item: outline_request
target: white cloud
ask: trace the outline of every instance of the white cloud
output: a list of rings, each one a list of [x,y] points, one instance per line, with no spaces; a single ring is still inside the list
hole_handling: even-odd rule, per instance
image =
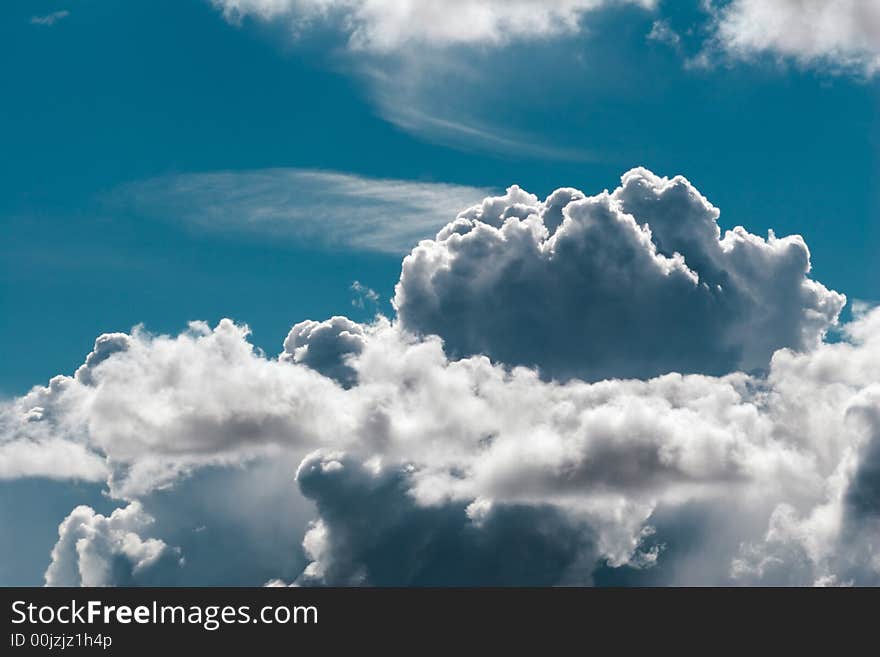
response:
[[[113,195],[111,202],[151,215],[184,222],[200,230],[217,231],[241,231],[331,248],[349,248],[398,254],[405,252],[418,240],[431,235],[461,208],[486,195],[486,189],[451,184],[368,178],[344,173],[297,169],[269,169],[254,171],[185,174],[149,180],[127,186]]]
[[[688,540],[686,559],[712,563],[699,579],[685,573],[664,583],[732,583],[746,581],[769,583],[876,582],[880,573],[870,538],[872,514],[877,514],[876,456],[880,451],[880,422],[860,419],[879,417],[880,311],[874,311],[847,327],[852,341],[820,346],[807,353],[778,351],[766,378],[735,374],[723,377],[669,375],[646,381],[545,384],[525,369],[506,373],[481,358],[448,362],[435,341],[402,343],[400,333],[385,330],[373,336],[356,362],[361,389],[395,390],[384,402],[367,445],[311,456],[300,468],[300,486],[317,504],[321,517],[305,543],[315,562],[302,581],[413,583],[433,563],[421,527],[434,526],[436,541],[465,539],[488,507],[511,513],[547,506],[559,513],[560,546],[571,529],[582,523],[580,548],[559,556],[557,577],[593,549],[595,562],[665,566],[662,540]],[[681,538],[671,529],[686,521],[694,504],[708,508],[704,531]],[[406,567],[388,572],[373,550],[383,547],[412,567],[413,579],[407,580]],[[426,562],[411,562],[405,538],[411,530]],[[657,523],[655,550],[646,545],[646,528]],[[589,580],[590,567],[579,574],[581,583]],[[762,570],[750,566],[761,553]]]
[[[95,387],[71,379],[70,387],[88,388],[80,413],[86,413],[91,448],[106,455],[116,470],[110,484],[117,495],[142,498],[203,467],[279,459],[294,462],[316,447],[323,448],[300,465],[300,488],[318,506],[319,518],[305,544],[315,562],[302,581],[412,582],[407,571],[381,563],[370,546],[387,549],[390,563],[404,562],[424,579],[437,567],[451,577],[466,578],[468,549],[481,564],[480,550],[539,518],[557,528],[560,544],[532,536],[546,576],[585,583],[598,563],[665,566],[663,549],[646,543],[656,522],[658,541],[670,541],[669,518],[685,517],[690,504],[703,504],[727,535],[721,547],[698,535],[690,539],[688,553],[712,563],[702,582],[721,583],[772,572],[756,556],[769,549],[787,576],[806,583],[833,576],[875,582],[871,549],[857,559],[848,556],[860,543],[848,538],[865,514],[864,492],[853,502],[856,487],[868,492],[880,425],[860,420],[880,412],[880,331],[880,310],[848,326],[849,341],[821,346],[807,353],[778,351],[766,378],[736,374],[720,377],[672,374],[650,380],[544,383],[529,369],[509,371],[480,357],[450,362],[437,339],[417,340],[385,322],[365,328],[365,348],[351,361],[358,383],[346,391],[298,364],[266,359],[249,347],[244,332],[224,323],[212,332],[166,339],[137,335],[131,351],[115,353],[93,370]],[[449,539],[462,550],[460,571],[423,546]],[[809,537],[809,548],[779,551],[785,528],[795,542]],[[76,422],[59,419],[54,431],[76,433]],[[794,530],[798,518],[823,530]],[[177,523],[203,524],[204,518],[186,516]],[[359,533],[372,512],[370,535]],[[302,513],[285,506],[274,514]],[[270,486],[293,485],[281,479]],[[261,451],[271,441],[275,451]]]
[[[749,57],[756,54],[769,54],[792,59],[803,65],[818,66],[829,66],[836,69],[858,71],[870,76],[880,70],[880,3],[872,0],[734,0],[728,4],[715,9],[717,24],[717,41],[726,51],[737,57]]]
[[[331,24],[347,35],[348,55],[331,61],[362,79],[370,100],[382,118],[418,138],[465,151],[481,151],[523,158],[586,161],[596,158],[589,148],[578,147],[564,136],[537,135],[488,115],[494,107],[505,106],[505,114],[516,113],[517,96],[541,98],[539,105],[556,95],[564,103],[585,103],[583,97],[571,98],[567,90],[551,83],[547,71],[565,71],[559,80],[593,79],[589,61],[604,61],[601,53],[582,47],[596,22],[591,14],[632,5],[657,12],[642,12],[645,18],[655,16],[647,39],[665,43],[681,55],[686,68],[707,68],[721,58],[748,59],[770,55],[802,64],[872,76],[880,65],[880,5],[870,0],[736,0],[703,4],[706,12],[691,25],[673,25],[674,19],[656,0],[284,0],[213,0],[214,5],[234,24],[247,17],[289,26],[294,39],[318,25]],[[510,45],[528,43],[527,59]],[[542,65],[542,56],[556,56]]]
[[[336,20],[350,36],[350,45],[353,49],[388,52],[410,45],[448,46],[460,44],[495,45],[518,39],[534,39],[578,30],[580,20],[585,13],[613,4],[635,4],[650,8],[656,4],[655,0],[212,0],[228,20],[237,21],[246,16],[252,16],[264,20],[286,19],[299,29],[311,21],[331,19]]]
[[[83,446],[69,441],[51,439],[41,440],[14,439],[8,442],[0,441],[0,480],[27,477],[45,477],[55,479],[76,479],[86,481],[102,481],[106,479],[108,470],[100,456],[90,451]]]
[[[76,507],[59,526],[59,539],[52,551],[52,561],[45,574],[46,586],[96,586],[149,584],[162,568],[175,568],[179,562],[177,552],[156,538],[142,538],[140,533],[149,528],[153,520],[136,501],[123,508],[117,509],[106,517],[85,506]]]
[[[78,394],[79,388],[72,377],[56,376],[45,386],[38,386],[24,396],[0,402],[0,479],[15,479],[21,477],[44,477],[54,479],[72,479],[86,481],[104,481],[109,472],[103,457],[87,447],[87,434],[74,426],[74,419],[85,406],[82,395]]]
[[[621,188],[591,197],[572,189],[558,189],[543,202],[517,187],[464,211],[432,241],[423,241],[405,260],[393,303],[405,328],[442,337],[453,355],[482,353],[507,363],[538,366],[546,376],[568,378],[645,377],[670,371],[712,373],[765,367],[774,351],[782,347],[806,349],[816,345],[835,320],[846,299],[809,278],[809,251],[800,236],[760,238],[739,227],[721,234],[717,221],[719,213],[685,178],[661,179],[645,169],[635,169],[623,175]]]
[[[109,494],[131,503],[107,518],[80,507],[62,526],[47,582],[222,582],[234,557],[238,583],[262,583],[276,577],[308,583],[586,583],[619,579],[671,584],[880,582],[876,544],[880,451],[880,311],[861,308],[837,343],[819,343],[818,334],[831,315],[797,320],[793,348],[777,350],[764,373],[715,375],[670,373],[656,378],[548,381],[532,370],[491,361],[483,355],[451,359],[439,337],[409,334],[399,320],[360,325],[341,317],[295,326],[280,358],[269,358],[250,345],[246,328],[225,319],[212,329],[198,322],[180,336],[152,336],[141,330],[99,338],[84,367],[5,405],[3,442],[69,443],[107,463]],[[663,321],[680,313],[695,321],[686,301],[704,277],[761,298],[755,280],[793,286],[797,305],[823,291],[806,283],[806,248],[799,239],[762,240],[739,231],[718,239],[715,210],[682,179],[662,180],[637,169],[616,192],[591,198],[571,189],[558,190],[543,205],[520,189],[471,209],[441,233],[441,240],[477,232],[522,248],[541,249],[534,237],[554,228],[559,257],[568,254],[559,231],[594,238],[589,249],[570,248],[613,291],[591,307],[604,318],[642,299],[626,276],[657,271],[681,281],[665,299]],[[520,275],[518,305],[535,304],[563,289],[575,300],[595,279],[574,275],[546,278],[518,264],[506,271]],[[476,240],[463,280],[478,280],[511,259]],[[767,331],[746,302],[724,320],[762,338]],[[624,333],[615,344],[600,325],[563,344],[600,339],[611,353],[636,349]],[[279,526],[289,541],[300,517],[315,517],[287,561],[277,551]],[[677,337],[703,349],[688,323]],[[483,317],[468,311],[459,321],[480,327]],[[531,325],[509,321],[502,329],[511,334]],[[502,546],[519,545],[509,560]]]
[[[57,22],[66,18],[70,15],[70,12],[66,10],[61,10],[45,15],[31,17],[30,24],[50,27]]]

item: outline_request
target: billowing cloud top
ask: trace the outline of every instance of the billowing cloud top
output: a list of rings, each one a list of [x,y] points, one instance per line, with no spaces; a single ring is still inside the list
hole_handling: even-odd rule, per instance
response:
[[[465,211],[432,241],[423,242],[405,259],[394,302],[403,326],[419,333],[440,335],[453,355],[485,354],[506,363],[536,366],[547,376],[565,378],[645,377],[671,371],[719,374],[735,370],[765,367],[774,351],[784,346],[802,350],[816,346],[835,321],[846,299],[809,278],[809,251],[800,236],[762,239],[738,227],[721,235],[717,222],[720,213],[685,178],[661,179],[643,168],[625,173],[620,188],[590,198],[575,189],[558,189],[543,202],[517,187]]]
[[[619,189],[593,196],[562,188],[542,202],[518,188],[464,211],[432,240],[420,243],[405,260],[396,298],[400,316],[360,325],[343,317],[294,325],[279,358],[268,358],[250,345],[247,328],[225,319],[213,328],[197,322],[179,336],[153,336],[143,330],[102,336],[76,375],[59,377],[0,407],[0,474],[5,478],[37,475],[105,481],[110,495],[125,504],[107,516],[80,506],[61,524],[46,583],[229,583],[228,547],[246,584],[277,578],[302,584],[732,584],[878,583],[878,459],[880,440],[880,312],[859,305],[837,342],[822,342],[822,332],[835,322],[844,298],[808,278],[809,254],[800,237],[761,239],[739,228],[720,235],[717,211],[683,178],[664,179],[638,168],[626,174]],[[291,541],[279,554],[279,536]]]

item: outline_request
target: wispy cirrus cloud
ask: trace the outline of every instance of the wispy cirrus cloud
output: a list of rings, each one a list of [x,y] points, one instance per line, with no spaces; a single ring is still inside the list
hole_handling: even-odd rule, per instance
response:
[[[71,13],[67,10],[61,10],[45,15],[36,15],[31,17],[30,22],[33,25],[37,25],[49,27],[53,26],[56,23],[68,17]]]
[[[431,237],[460,210],[488,195],[489,189],[445,183],[373,178],[346,173],[306,169],[278,168],[272,169],[181,174],[156,178],[123,186],[109,197],[110,206],[131,210],[140,215],[181,222],[204,231],[259,234],[323,248],[338,248],[399,254],[406,252],[421,239]]]
[[[629,8],[653,10],[658,0],[426,0],[417,2],[384,0],[211,0],[227,21],[240,26],[246,19],[287,27],[293,41],[325,25],[343,36],[344,45],[335,62],[348,73],[364,81],[371,101],[382,118],[416,137],[464,151],[476,151],[547,160],[585,161],[592,157],[586,150],[572,147],[564,138],[551,139],[534,133],[530,128],[500,123],[490,110],[496,105],[516,102],[504,80],[523,71],[509,62],[509,54],[518,46],[532,50],[546,49],[581,38],[606,10]],[[535,81],[521,78],[517,85],[523,90]]]
[[[487,107],[494,103],[503,90],[490,90],[483,69],[495,66],[491,59],[475,63],[473,59],[458,54],[450,55],[444,52],[421,52],[417,56],[385,57],[371,61],[363,58],[358,65],[358,73],[367,83],[370,99],[383,119],[405,131],[426,141],[452,147],[465,152],[490,152],[518,158],[563,161],[589,161],[597,155],[581,147],[560,143],[529,132],[504,126],[499,121],[488,118]]]

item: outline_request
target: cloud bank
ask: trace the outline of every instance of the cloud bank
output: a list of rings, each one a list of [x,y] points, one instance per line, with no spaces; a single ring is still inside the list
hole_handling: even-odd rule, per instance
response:
[[[100,337],[81,368],[2,406],[2,449],[25,445],[49,451],[62,442],[83,462],[67,459],[55,477],[83,475],[100,462],[109,494],[123,505],[108,517],[80,506],[62,523],[46,583],[203,583],[284,581],[299,584],[880,584],[877,536],[880,433],[880,311],[859,305],[835,343],[821,338],[833,324],[844,298],[808,278],[808,250],[799,237],[761,239],[739,228],[720,236],[716,210],[683,178],[664,179],[639,168],[624,175],[621,188],[594,196],[562,188],[542,202],[517,188],[466,210],[406,258],[397,292],[398,316],[361,325],[342,317],[294,325],[278,358],[268,357],[250,344],[247,327],[225,319],[213,328],[197,322],[179,336],[153,336],[142,329]],[[456,323],[415,329],[416,311],[443,300]],[[485,336],[486,350],[464,355],[460,336]],[[32,476],[27,460],[5,463],[6,476]],[[569,376],[548,376],[567,347]],[[42,474],[62,465],[45,459]],[[301,548],[288,544],[297,526]],[[269,547],[288,545],[289,557]]]

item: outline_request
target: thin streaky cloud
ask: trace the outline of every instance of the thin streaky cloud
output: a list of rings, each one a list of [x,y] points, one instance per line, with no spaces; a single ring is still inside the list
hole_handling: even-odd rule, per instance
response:
[[[477,65],[462,53],[413,51],[404,56],[370,60],[363,58],[350,70],[365,81],[371,101],[381,118],[419,139],[468,152],[485,152],[526,159],[580,162],[595,160],[597,156],[585,149],[560,144],[541,135],[505,127],[490,119],[487,109],[493,102],[485,88],[487,82],[484,67],[493,65],[486,61]],[[438,104],[437,98],[443,98],[444,102]]]
[[[383,118],[410,133],[417,135],[426,140],[443,144],[465,151],[483,151],[523,157],[579,162],[593,160],[597,157],[586,150],[539,143],[527,135],[504,133],[486,128],[469,120],[465,121],[440,117],[414,107],[398,107],[391,101],[379,101]]]
[[[38,25],[50,27],[54,25],[55,23],[68,17],[71,13],[67,10],[60,10],[46,15],[38,16],[32,16],[29,22],[33,25]]]
[[[489,189],[445,183],[373,178],[338,172],[289,168],[193,173],[160,177],[127,185],[114,192],[108,200],[115,211],[131,211],[138,215],[181,222],[200,230],[215,232],[249,233],[321,248],[348,249],[399,254],[406,252],[421,239],[431,237],[463,208],[479,201],[490,193]]]

